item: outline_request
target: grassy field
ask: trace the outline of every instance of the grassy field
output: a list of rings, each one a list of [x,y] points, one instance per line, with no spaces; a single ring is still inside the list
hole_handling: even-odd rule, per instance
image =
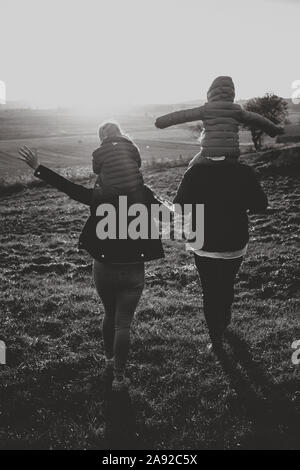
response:
[[[62,167],[80,167],[90,165],[92,151],[99,146],[99,140],[97,136],[97,128],[103,117],[93,117],[85,118],[80,116],[57,113],[26,111],[22,112],[12,111],[0,114],[0,169],[2,180],[16,178],[24,173],[24,169],[16,158],[18,154],[18,148],[25,144],[38,150],[42,162],[57,168]],[[198,136],[187,126],[177,126],[164,130],[156,129],[154,125],[155,117],[135,116],[127,117],[117,119],[127,133],[135,140],[140,147],[142,158],[145,162],[155,159],[174,159],[183,155],[189,159],[199,150]],[[240,136],[241,143],[245,148],[251,144],[250,132],[241,131]]]
[[[0,448],[103,449],[107,448],[182,449],[275,449],[300,448],[300,368],[292,364],[292,342],[300,338],[299,260],[300,248],[299,240],[300,202],[299,176],[272,176],[265,174],[263,184],[272,205],[267,213],[251,217],[251,243],[237,282],[233,325],[226,347],[227,355],[219,362],[207,349],[208,337],[202,311],[201,290],[191,256],[180,242],[165,242],[166,259],[148,264],[146,271],[146,288],[136,314],[132,337],[133,344],[128,373],[132,383],[131,393],[118,396],[110,392],[109,383],[103,374],[104,362],[100,327],[103,309],[91,281],[91,259],[83,252],[77,251],[77,239],[88,212],[86,208],[48,187],[27,189],[0,199],[0,239],[1,337],[7,344],[7,365],[0,368]],[[145,180],[162,196],[171,198],[186,167],[145,169]],[[191,147],[185,146],[185,154]]]

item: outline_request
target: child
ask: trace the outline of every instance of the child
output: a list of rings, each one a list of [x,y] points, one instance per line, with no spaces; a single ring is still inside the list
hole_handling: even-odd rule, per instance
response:
[[[100,147],[93,152],[92,157],[93,170],[98,176],[95,186],[102,194],[105,197],[111,197],[119,195],[126,195],[142,187],[143,183],[143,178],[140,171],[141,161],[139,150],[135,144],[126,136],[122,132],[119,126],[115,123],[107,122],[100,126],[99,131]]]
[[[212,159],[238,159],[240,154],[239,143],[239,124],[246,124],[262,130],[272,137],[284,132],[282,127],[274,124],[269,120],[256,113],[244,111],[239,104],[234,103],[235,93],[234,84],[231,77],[221,76],[215,79],[208,90],[207,97],[207,101],[203,106],[195,108],[171,113],[163,116],[157,119],[155,125],[161,129],[169,126],[198,120],[202,120],[204,127],[202,132],[200,141],[201,145],[200,153],[193,158],[189,166],[201,163],[205,163],[205,158]]]

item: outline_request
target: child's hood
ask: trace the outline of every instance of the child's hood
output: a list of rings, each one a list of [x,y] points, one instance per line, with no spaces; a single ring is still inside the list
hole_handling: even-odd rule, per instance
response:
[[[235,89],[233,81],[231,77],[227,76],[218,76],[212,83],[207,93],[207,102],[224,101],[233,102],[235,97]]]

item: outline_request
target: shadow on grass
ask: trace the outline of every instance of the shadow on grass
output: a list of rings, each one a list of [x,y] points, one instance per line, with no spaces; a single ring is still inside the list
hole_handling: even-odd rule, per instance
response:
[[[135,412],[128,392],[111,392],[111,386],[112,378],[98,374],[94,370],[86,380],[81,379],[87,374],[84,365],[72,368],[70,364],[52,367],[39,374],[32,375],[28,374],[18,378],[13,375],[11,383],[0,387],[0,449],[26,450],[79,448],[102,449],[136,449],[141,448],[137,438]]]
[[[128,391],[112,392],[111,385],[112,379],[107,377],[105,385],[104,415],[105,423],[105,444],[107,449],[130,450],[142,448],[138,438],[136,430],[136,415],[132,401]]]
[[[224,351],[218,353],[218,358],[224,371],[228,376],[237,394],[237,403],[239,410],[253,421],[253,431],[252,435],[248,435],[242,443],[242,448],[249,449],[300,449],[300,443],[299,433],[300,423],[300,414],[296,404],[288,396],[288,391],[284,385],[274,383],[253,357],[249,349],[247,342],[241,338],[234,332],[227,332],[226,338],[232,350],[232,354],[228,354]],[[297,379],[292,386],[293,391],[297,390]]]

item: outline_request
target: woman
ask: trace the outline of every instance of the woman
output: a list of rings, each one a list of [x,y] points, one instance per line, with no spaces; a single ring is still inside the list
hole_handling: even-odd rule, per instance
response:
[[[84,249],[89,252],[93,259],[93,277],[96,288],[104,306],[105,312],[102,327],[103,338],[106,361],[106,368],[113,371],[112,389],[118,391],[128,387],[128,381],[125,377],[125,369],[130,346],[130,329],[134,313],[144,288],[144,262],[164,257],[161,240],[156,237],[152,239],[150,234],[151,220],[148,221],[148,239],[113,238],[99,239],[96,229],[99,223],[104,219],[104,215],[98,215],[103,199],[102,191],[96,188],[90,189],[73,183],[40,164],[37,153],[25,146],[19,150],[22,160],[34,170],[34,175],[68,195],[73,199],[90,207],[90,216],[83,229],[79,241],[79,248]],[[141,186],[140,188],[127,194],[127,203],[128,207],[133,204],[140,203],[148,206],[154,203],[161,203],[147,186]],[[117,221],[127,215],[122,213],[122,207],[118,196],[113,196],[109,202],[115,210]],[[133,217],[126,217],[127,229]],[[151,211],[147,211],[150,219]]]

